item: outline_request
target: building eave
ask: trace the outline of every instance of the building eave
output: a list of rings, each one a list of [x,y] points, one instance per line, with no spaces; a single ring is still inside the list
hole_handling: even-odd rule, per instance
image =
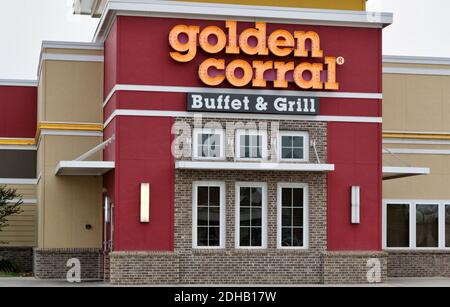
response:
[[[238,21],[244,21],[248,22],[263,21],[273,23],[294,24],[359,27],[374,28],[383,28],[389,25],[393,22],[393,13],[378,13],[359,11],[347,11],[312,9],[304,9],[280,7],[237,5],[209,3],[184,2],[155,0],[151,1],[147,0],[109,0],[106,4],[101,17],[98,27],[94,36],[94,42],[103,42],[107,36],[116,16],[139,16],[211,20],[223,20],[232,18]]]

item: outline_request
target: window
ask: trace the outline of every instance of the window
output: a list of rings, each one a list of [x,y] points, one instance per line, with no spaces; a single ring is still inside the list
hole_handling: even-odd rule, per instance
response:
[[[309,136],[307,132],[280,132],[278,140],[279,147],[278,152],[280,160],[300,162],[307,162],[309,159]]]
[[[445,246],[448,248],[450,248],[450,205],[446,205],[445,208],[445,235],[446,241]]]
[[[417,204],[416,207],[416,247],[427,248],[435,248],[439,247],[439,205],[429,205]]]
[[[408,201],[385,201],[383,204],[383,219],[384,223],[383,230],[383,247],[390,249],[442,249],[450,247],[449,241],[450,235],[450,205],[446,202],[439,202],[415,201],[412,200]]]
[[[194,129],[194,133],[193,140],[194,138],[193,146],[194,158],[201,159],[224,159],[225,155],[224,135],[224,131],[221,129]]]
[[[2,149],[0,152],[0,178],[23,179],[36,179],[36,167],[37,155],[35,150],[24,150],[6,149]]]
[[[225,184],[220,182],[195,182],[193,189],[193,248],[225,248]]]
[[[306,184],[295,184],[287,183],[278,185],[278,248],[308,248],[308,188]]]
[[[237,130],[236,139],[236,157],[239,159],[255,160],[259,160],[267,158],[267,131],[249,130]]]
[[[267,188],[265,184],[259,183],[236,183],[236,248],[266,248],[267,244],[266,242],[267,208]]]
[[[387,207],[387,247],[400,247],[405,248],[410,246],[410,217],[409,204],[389,204]]]

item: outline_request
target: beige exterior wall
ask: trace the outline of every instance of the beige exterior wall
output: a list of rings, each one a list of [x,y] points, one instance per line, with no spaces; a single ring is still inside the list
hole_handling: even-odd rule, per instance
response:
[[[450,70],[450,65],[399,64],[385,63],[384,68],[408,69],[412,72],[408,74],[400,74],[384,73],[383,129],[385,134],[384,141],[389,140],[389,144],[384,143],[384,147],[393,150],[397,149],[410,150],[445,150],[450,151],[450,76],[438,75],[438,70]],[[395,153],[396,158],[390,154],[384,154],[384,166],[403,166],[426,167],[431,169],[431,175],[421,176],[385,181],[383,185],[383,199],[390,199],[450,200],[450,154],[413,154]],[[437,73],[434,75],[417,74],[424,69]]]
[[[43,49],[42,53],[74,56],[73,55],[83,56],[77,60],[45,60],[42,64],[39,84],[38,115],[39,124],[52,123],[57,123],[62,125],[42,129],[38,146],[38,173],[42,176],[37,188],[39,202],[38,223],[38,248],[101,248],[102,238],[102,178],[90,176],[55,176],[55,170],[58,163],[63,160],[73,160],[102,142],[101,131],[88,127],[83,126],[68,130],[65,126],[85,123],[102,124],[103,120],[102,108],[103,96],[103,62],[82,60],[86,56],[93,58],[104,55],[101,50],[65,49]],[[48,135],[42,131],[61,132],[68,135]],[[102,153],[100,152],[88,160],[102,160]],[[79,134],[84,132],[97,133],[93,136],[84,136]],[[91,225],[92,229],[86,229],[86,225]]]
[[[383,107],[384,131],[402,131],[425,132],[450,132],[450,76],[437,76],[394,74],[384,74],[384,102]]]
[[[34,247],[37,243],[37,204],[27,203],[21,206],[22,212],[21,214],[12,216],[8,218],[8,226],[4,228],[0,233],[0,246],[13,247]],[[36,185],[7,185],[9,187],[17,190],[17,193],[22,195],[24,200],[37,200],[37,189]]]
[[[250,5],[277,6],[288,7],[305,8],[326,9],[349,10],[365,10],[366,0],[347,0],[343,1],[327,0],[179,0],[177,1],[194,2],[219,3],[231,4]]]
[[[87,123],[102,123],[103,81],[103,63],[97,62],[52,61],[44,61],[42,69],[42,80],[39,85],[39,97],[38,116],[39,122],[64,122]]]

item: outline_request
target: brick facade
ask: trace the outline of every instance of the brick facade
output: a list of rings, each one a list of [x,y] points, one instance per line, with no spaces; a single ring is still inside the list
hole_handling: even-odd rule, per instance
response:
[[[98,249],[38,249],[34,249],[34,276],[39,279],[58,279],[65,280],[70,267],[66,266],[69,259],[76,258],[80,260],[81,266],[81,276],[82,280],[99,280],[103,279],[102,264],[102,252]]]
[[[289,172],[225,171],[211,171],[177,170],[175,177],[175,203],[174,252],[168,253],[140,252],[115,252],[111,254],[111,282],[115,284],[284,284],[321,283],[338,280],[342,269],[346,269],[348,282],[367,282],[367,261],[362,254],[336,258],[327,254],[327,178],[325,173],[305,172],[294,173]],[[221,250],[197,250],[192,248],[192,185],[194,181],[223,181],[226,185],[226,248]],[[267,250],[243,250],[235,248],[235,183],[241,181],[266,183],[268,188],[267,237]],[[277,184],[282,182],[307,183],[309,187],[309,250],[277,250]],[[327,124],[319,122],[287,121],[260,121],[252,128],[251,122],[219,119],[209,120],[202,123],[208,123],[207,128],[222,126],[223,130],[230,126],[252,129],[266,127],[268,134],[269,159],[275,158],[274,143],[278,135],[273,135],[274,128],[283,131],[309,131],[310,139],[315,141],[318,155],[322,163],[327,162]],[[234,160],[233,150],[235,142],[235,129],[226,129],[226,160],[230,162]],[[177,121],[179,127],[193,127],[194,120],[180,117]],[[190,148],[184,151],[180,160],[192,160]],[[188,144],[191,133],[186,132],[178,141]],[[312,149],[310,159],[311,163],[318,163]],[[383,272],[386,265],[383,259]],[[210,125],[213,120],[216,124]]]
[[[387,253],[381,252],[328,252],[324,254],[323,275],[325,285],[326,284],[359,284],[371,282],[385,282],[387,279]],[[376,269],[373,272],[369,269]]]
[[[389,277],[445,277],[450,278],[450,251],[389,251],[388,264],[388,273]]]
[[[0,259],[6,259],[11,261],[19,267],[22,272],[33,272],[33,248],[29,247],[0,247]]]
[[[186,145],[178,152],[183,155],[176,158],[179,160],[192,160],[192,131],[186,129],[201,128],[221,128],[226,130],[225,150],[226,162],[234,162],[234,153],[236,129],[258,129],[267,131],[268,147],[268,159],[271,163],[276,160],[276,149],[277,131],[296,131],[308,132],[310,141],[316,141],[316,147],[318,155],[322,163],[326,163],[327,159],[327,123],[321,122],[289,121],[285,120],[279,121],[272,121],[258,120],[254,121],[230,119],[222,119],[206,118],[208,119],[177,118],[176,125],[181,130],[177,139],[176,144],[179,146]],[[318,163],[313,150],[310,148],[310,163]]]

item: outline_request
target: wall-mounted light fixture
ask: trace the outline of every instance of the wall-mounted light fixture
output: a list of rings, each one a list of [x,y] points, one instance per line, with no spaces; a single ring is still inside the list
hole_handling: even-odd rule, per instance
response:
[[[105,197],[104,202],[104,217],[105,223],[110,223],[111,221],[111,201],[109,197]]]
[[[148,183],[141,183],[141,190],[140,197],[141,195],[140,204],[140,222],[143,223],[149,223],[150,221],[150,184]]]
[[[354,224],[360,224],[360,186],[352,186],[351,189],[351,223]]]

